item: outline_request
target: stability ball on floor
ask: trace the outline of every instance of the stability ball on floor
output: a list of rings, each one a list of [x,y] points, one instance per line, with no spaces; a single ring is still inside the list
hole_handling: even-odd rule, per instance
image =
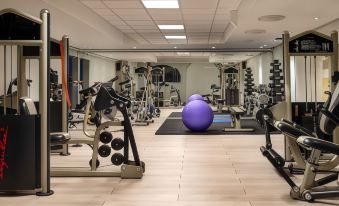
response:
[[[197,94],[192,94],[194,95],[191,95],[188,99],[187,103],[195,100],[200,100],[204,101],[204,99],[201,95]]]
[[[190,102],[183,108],[182,115],[182,120],[185,126],[189,129],[194,132],[200,132],[204,131],[209,128],[213,121],[214,116],[213,111],[209,105],[204,101],[200,100],[195,100]]]

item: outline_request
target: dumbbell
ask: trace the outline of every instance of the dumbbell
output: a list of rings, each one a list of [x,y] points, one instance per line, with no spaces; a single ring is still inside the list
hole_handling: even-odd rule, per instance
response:
[[[270,69],[270,73],[281,73],[282,71],[282,69]]]
[[[270,76],[270,80],[283,80],[283,77],[281,76]]]
[[[274,62],[269,65],[273,66],[281,66],[281,63]]]

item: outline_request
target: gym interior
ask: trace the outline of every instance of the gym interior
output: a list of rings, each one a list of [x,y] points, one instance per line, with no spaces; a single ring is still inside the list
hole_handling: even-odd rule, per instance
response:
[[[338,58],[339,0],[92,0],[0,0],[0,205],[65,205],[116,206],[152,205],[209,206],[229,205],[244,206],[295,205],[339,205],[339,75]]]

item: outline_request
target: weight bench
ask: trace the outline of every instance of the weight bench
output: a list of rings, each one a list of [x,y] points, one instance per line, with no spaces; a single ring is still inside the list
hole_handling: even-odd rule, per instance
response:
[[[227,132],[253,132],[254,130],[254,128],[242,128],[241,125],[241,121],[240,123],[241,116],[242,116],[246,113],[244,112],[246,111],[239,107],[229,107],[229,111],[232,116],[232,128],[224,128],[224,131]]]

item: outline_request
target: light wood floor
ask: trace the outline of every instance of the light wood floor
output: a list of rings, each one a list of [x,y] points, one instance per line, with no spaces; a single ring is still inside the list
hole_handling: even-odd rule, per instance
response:
[[[0,197],[0,205],[55,205],[59,206],[63,205],[120,206],[133,206],[138,205],[153,206],[172,206],[176,205],[185,206],[229,206],[264,206],[307,205],[339,205],[339,200],[329,200],[311,204],[299,201],[291,200],[289,196],[289,186],[277,175],[272,167],[259,151],[259,147],[264,144],[264,135],[237,135],[195,136],[154,136],[155,132],[166,118],[175,109],[162,109],[162,117],[155,119],[155,124],[145,127],[134,127],[141,158],[146,164],[146,171],[142,180],[122,180],[118,178],[51,178],[52,188],[56,194],[48,197],[22,196]],[[52,156],[52,165],[63,166],[87,166],[90,158],[90,149],[85,146],[79,148],[70,148],[72,155],[68,157]],[[282,153],[283,141],[282,136],[276,134],[273,138],[274,146]]]

